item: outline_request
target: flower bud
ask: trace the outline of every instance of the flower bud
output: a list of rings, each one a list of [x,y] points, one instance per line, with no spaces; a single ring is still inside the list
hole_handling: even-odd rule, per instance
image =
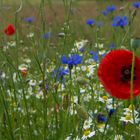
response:
[[[80,118],[84,120],[88,119],[88,114],[84,107],[79,105],[80,104],[76,104],[76,110],[79,117]]]

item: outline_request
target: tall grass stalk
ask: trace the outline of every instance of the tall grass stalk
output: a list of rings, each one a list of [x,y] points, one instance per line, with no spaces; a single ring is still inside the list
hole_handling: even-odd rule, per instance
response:
[[[132,58],[132,62],[131,75],[130,88],[130,94],[131,100],[132,110],[132,114],[134,125],[134,130],[136,133],[136,125],[135,118],[134,105],[134,100],[133,93],[134,95],[133,89],[134,85],[133,87],[134,78],[135,74],[134,76],[135,72],[134,73],[135,65],[135,54],[133,50]]]
[[[5,94],[4,96],[5,92],[3,91],[5,91],[3,86],[1,86],[0,91],[1,95],[0,93],[1,98],[0,96],[1,100],[1,102],[3,105],[5,112],[4,110],[3,119],[3,124],[7,130],[7,126],[8,124],[8,129],[9,137],[6,138],[8,139],[14,140],[14,137],[12,124],[11,119],[12,121],[11,116],[9,113],[9,110],[8,105],[5,99]]]

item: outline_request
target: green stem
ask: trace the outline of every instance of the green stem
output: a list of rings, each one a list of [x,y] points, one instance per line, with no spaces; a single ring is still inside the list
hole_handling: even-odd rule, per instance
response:
[[[133,84],[134,74],[135,60],[135,54],[133,51],[132,58],[132,62],[131,75],[130,88],[130,96],[132,108],[132,114],[134,125],[135,129],[136,127],[135,117],[134,110],[134,104],[133,99],[134,101],[133,92]]]
[[[29,138],[30,140],[34,139],[32,138],[32,130],[31,130],[31,125],[30,125],[30,115],[29,115],[29,110],[28,110],[27,99],[26,100],[25,89],[24,89],[24,84],[23,84],[23,81],[22,81],[22,87],[23,87],[23,89],[22,88],[23,100],[24,100],[24,104],[25,104],[25,110],[26,110],[26,114],[27,116],[26,117],[27,117],[28,129],[30,131],[28,132]],[[21,79],[22,80],[22,79]]]
[[[48,112],[47,103],[47,98],[46,94],[47,96],[45,85],[46,84],[45,81],[45,70],[43,69],[42,68],[40,64],[40,62],[37,56],[34,54],[34,57],[39,67],[40,71],[42,75],[43,87],[43,92],[44,90],[43,95],[44,99],[43,100],[43,114],[44,124],[43,135],[43,139],[46,140],[47,134],[47,127],[48,123],[47,118],[47,110]]]
[[[14,140],[13,129],[11,123],[10,117],[7,106],[6,101],[5,101],[2,89],[0,90],[1,92],[0,91],[1,95],[0,93],[2,100],[1,98],[2,101],[1,102],[3,103],[5,111],[5,116],[4,114],[5,118],[4,117],[5,121],[9,121],[8,122],[9,129],[8,127],[11,139],[12,140]],[[3,89],[3,86],[2,87]]]

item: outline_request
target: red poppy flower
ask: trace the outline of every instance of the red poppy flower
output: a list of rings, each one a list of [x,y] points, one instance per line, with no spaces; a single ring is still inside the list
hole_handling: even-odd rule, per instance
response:
[[[10,24],[4,29],[4,33],[9,36],[13,35],[15,32],[14,26],[11,24]]]
[[[130,97],[130,85],[131,75],[132,57],[132,52],[125,50],[119,49],[121,50],[114,50],[109,52],[101,61],[99,65],[98,72],[98,76],[99,80],[102,84],[109,94],[117,98],[122,99],[129,99]],[[139,58],[135,56],[134,76],[133,79],[133,96],[138,96],[136,95],[140,94],[140,60]]]

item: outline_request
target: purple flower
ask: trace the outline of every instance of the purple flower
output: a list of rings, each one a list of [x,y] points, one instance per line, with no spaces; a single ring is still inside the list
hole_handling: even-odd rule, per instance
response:
[[[26,17],[28,18],[24,18],[25,23],[26,22],[31,23],[33,22],[33,17]]]
[[[47,32],[49,33],[45,33],[43,36],[43,38],[48,39],[50,37],[51,33],[52,32]]]
[[[45,86],[46,92],[49,88],[49,86],[46,82]]]

